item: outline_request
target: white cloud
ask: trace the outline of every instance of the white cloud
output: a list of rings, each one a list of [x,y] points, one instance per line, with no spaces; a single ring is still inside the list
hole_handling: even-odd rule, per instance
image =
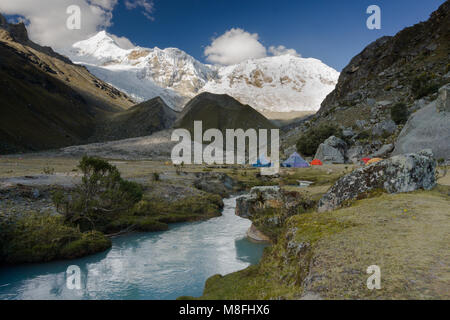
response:
[[[154,21],[153,13],[154,9],[154,4],[153,0],[126,0],[125,3],[126,8],[130,10],[133,9],[140,7],[143,9],[142,14],[149,19],[149,20]]]
[[[234,28],[217,38],[213,39],[212,43],[205,49],[204,53],[207,58],[207,60],[213,63],[224,65],[230,65],[239,63],[252,58],[262,58],[267,56],[266,49],[259,41],[259,37],[258,34],[251,34],[239,28]]]
[[[271,46],[269,47],[269,51],[271,55],[275,56],[288,55],[286,54],[292,55],[297,57],[301,57],[301,55],[294,49],[289,49],[282,45],[278,45],[280,46]]]
[[[136,47],[128,38],[124,37],[119,37],[112,34],[109,34],[110,37],[122,48],[128,50],[128,49],[132,49]]]
[[[30,39],[42,45],[50,46],[56,50],[67,48],[77,41],[84,40],[93,35],[100,30],[104,30],[112,25],[113,11],[119,0],[0,0],[0,13],[8,15],[18,15],[24,18],[28,22],[27,27]],[[79,6],[81,10],[81,30],[71,30],[66,27],[69,16],[66,12],[67,8],[73,5]],[[142,7],[148,17],[153,11],[153,1],[145,0],[127,0],[129,10]],[[117,39],[120,46],[129,47],[133,44],[127,39],[122,37]]]
[[[257,33],[253,34],[239,28],[233,28],[222,35],[212,40],[211,44],[205,48],[204,53],[208,61],[215,64],[226,65],[231,65],[240,63],[249,59],[254,59],[267,57],[267,50],[271,56],[277,56],[289,54],[298,57],[302,56],[294,49],[289,49],[284,46],[270,46],[268,50],[259,40],[259,36]]]

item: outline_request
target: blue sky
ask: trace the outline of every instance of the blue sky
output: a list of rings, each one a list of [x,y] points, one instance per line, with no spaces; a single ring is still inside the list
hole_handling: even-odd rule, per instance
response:
[[[339,71],[348,64],[351,58],[360,52],[367,45],[383,35],[393,35],[405,27],[427,20],[430,14],[442,4],[445,0],[346,0],[342,1],[330,0],[317,0],[313,1],[299,0],[277,0],[154,0],[153,22],[145,17],[139,9],[127,10],[123,1],[116,6],[113,12],[112,26],[107,29],[111,33],[129,38],[133,43],[146,47],[177,47],[192,55],[200,61],[205,62],[204,50],[213,37],[218,37],[231,28],[240,28],[250,33],[259,35],[259,40],[265,47],[282,45],[294,49],[304,57],[313,57],[321,60]],[[382,13],[382,30],[367,30],[366,21],[369,16],[366,12],[367,7],[373,4],[380,6]]]

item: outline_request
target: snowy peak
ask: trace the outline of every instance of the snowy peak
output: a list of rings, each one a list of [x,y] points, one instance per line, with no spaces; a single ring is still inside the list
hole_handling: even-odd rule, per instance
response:
[[[144,101],[158,96],[162,97],[172,109],[181,110],[186,102],[201,92],[209,92],[219,94],[228,94],[243,103],[248,104],[260,111],[273,111],[278,112],[318,110],[323,99],[334,89],[340,74],[317,59],[306,59],[291,55],[286,55],[249,60],[233,66],[221,67],[203,64],[182,50],[175,48],[160,49],[156,47],[152,49],[137,47],[127,48],[121,47],[117,37],[103,31],[88,39],[75,43],[66,54],[76,63],[84,64],[93,74],[128,94],[138,101]]]
[[[340,73],[316,59],[311,58],[305,59],[290,55],[277,56],[246,61],[237,65],[221,68],[217,80],[209,82],[202,90],[214,93],[225,93],[231,95],[244,104],[257,105],[260,111],[288,112],[293,111],[316,111],[325,97],[335,88]]]

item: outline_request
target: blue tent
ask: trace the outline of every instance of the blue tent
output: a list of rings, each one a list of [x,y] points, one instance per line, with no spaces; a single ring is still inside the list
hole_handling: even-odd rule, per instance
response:
[[[282,163],[283,167],[296,168],[305,168],[311,166],[296,152],[294,152],[287,160]]]
[[[261,156],[260,156],[256,163],[251,166],[259,168],[264,167],[271,167],[272,165],[270,161],[263,155]]]

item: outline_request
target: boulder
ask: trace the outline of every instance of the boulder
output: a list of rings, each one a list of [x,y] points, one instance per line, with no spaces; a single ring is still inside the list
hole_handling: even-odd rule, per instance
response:
[[[357,120],[356,122],[356,126],[360,129],[364,129],[367,124],[367,121],[363,120]]]
[[[437,111],[440,112],[450,112],[450,83],[439,89],[439,95],[436,103]]]
[[[338,180],[332,188],[320,199],[318,207],[318,212],[323,212],[333,210],[342,206],[345,201],[358,199],[363,195],[373,190],[380,189],[390,193],[395,193],[410,192],[420,189],[431,190],[436,184],[436,163],[431,150],[424,150],[417,154],[400,155],[356,170]]]
[[[381,158],[385,157],[394,150],[394,145],[392,144],[386,144],[388,145],[383,145],[379,150],[369,156],[371,158]]]
[[[344,137],[349,138],[354,136],[355,134],[353,130],[351,129],[353,128],[348,128],[344,129],[342,133]]]
[[[330,163],[341,164],[345,163],[345,156],[347,148],[347,144],[343,140],[338,138],[334,136],[332,136],[325,141],[325,142],[320,145],[316,153],[315,158],[320,160],[325,163]]]
[[[372,134],[375,136],[381,136],[386,133],[391,134],[392,134],[396,131],[397,127],[397,126],[393,120],[386,120],[382,122],[375,125],[372,130]]]
[[[248,234],[250,238],[257,238],[264,239],[263,236],[254,230],[260,231],[272,240],[276,240],[277,234],[272,231],[282,226],[288,217],[308,211],[316,207],[317,201],[312,200],[307,192],[297,191],[286,191],[277,186],[267,186],[265,187],[256,187],[252,188],[249,194],[238,197],[236,201],[236,215],[249,219],[253,222],[253,227],[249,230]]]
[[[353,163],[358,163],[360,160],[364,155],[364,148],[361,146],[352,146],[347,152],[347,159]]]
[[[437,159],[443,158],[446,159],[450,159],[450,112],[438,112],[437,101],[434,101],[425,107],[417,111],[411,116],[401,132],[395,144],[393,155],[418,152],[426,148],[432,149],[433,152]]]
[[[241,196],[236,199],[236,215],[240,216],[240,217],[249,219],[261,208],[273,207],[277,207],[282,204],[280,204],[280,188],[277,186],[265,186],[261,187],[256,187],[252,188],[248,194]]]

